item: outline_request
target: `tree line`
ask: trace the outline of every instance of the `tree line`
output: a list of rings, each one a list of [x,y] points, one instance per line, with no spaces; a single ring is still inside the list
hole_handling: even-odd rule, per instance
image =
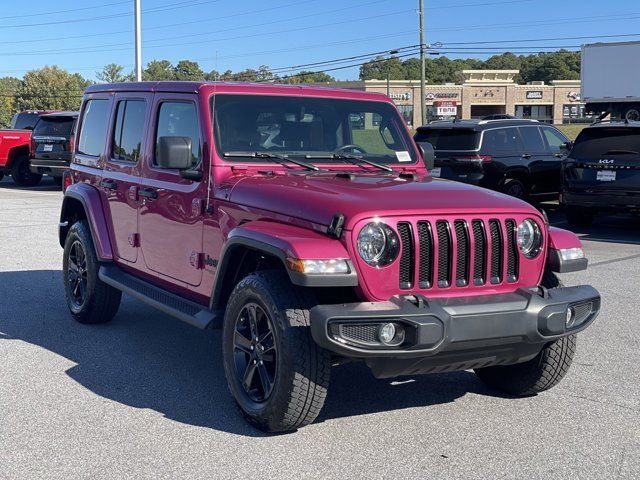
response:
[[[0,127],[5,128],[9,126],[11,118],[15,112],[32,109],[63,110],[78,110],[83,90],[95,82],[77,73],[71,73],[57,66],[47,66],[27,72],[22,79],[11,77],[0,78]],[[428,83],[435,84],[460,81],[459,72],[466,69],[518,69],[521,73],[514,80],[519,83],[560,79],[580,79],[580,52],[561,51],[528,55],[508,53],[493,56],[485,60],[473,58],[461,59],[450,59],[444,56],[426,58],[425,72]],[[294,84],[330,82],[336,80],[327,72],[303,71],[290,75],[276,75],[266,65],[236,72],[229,70],[221,72],[214,70],[205,73],[197,62],[190,60],[181,60],[174,64],[167,60],[153,60],[148,63],[143,71],[143,80],[156,81],[168,80],[181,81],[265,81]],[[388,71],[390,79],[399,80],[420,79],[420,61],[416,58],[402,59],[395,57],[387,58],[381,57],[362,64],[359,74],[360,80],[385,79]],[[95,74],[99,83],[108,83],[130,81],[134,79],[133,72],[127,72],[123,66],[111,63]]]

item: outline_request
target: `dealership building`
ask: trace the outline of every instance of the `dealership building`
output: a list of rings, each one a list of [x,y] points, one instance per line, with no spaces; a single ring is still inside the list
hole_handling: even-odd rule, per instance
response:
[[[590,117],[585,116],[584,105],[580,98],[580,80],[555,80],[547,84],[543,82],[531,82],[525,85],[515,84],[514,79],[519,70],[465,70],[460,73],[460,83],[449,83],[437,85],[426,85],[425,94],[426,119],[431,120],[447,118],[474,119],[496,114],[508,114],[555,124],[588,122]],[[368,80],[356,82],[335,82],[340,86],[372,92],[384,93],[388,92],[409,125],[418,127],[421,122],[422,108],[420,100],[420,82],[416,80],[392,80],[387,84],[387,80]]]

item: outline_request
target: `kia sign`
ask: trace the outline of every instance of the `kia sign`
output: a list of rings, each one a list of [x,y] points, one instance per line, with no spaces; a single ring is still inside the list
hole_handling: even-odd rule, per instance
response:
[[[448,117],[457,115],[457,101],[435,101],[434,105],[436,108],[436,115],[439,117]]]

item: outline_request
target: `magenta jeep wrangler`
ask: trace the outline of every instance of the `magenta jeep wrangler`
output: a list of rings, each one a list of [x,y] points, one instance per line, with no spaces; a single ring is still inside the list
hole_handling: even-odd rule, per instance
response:
[[[565,375],[573,357],[577,334],[592,322],[600,310],[600,294],[590,286],[563,287],[554,273],[586,269],[587,263],[579,240],[571,233],[549,226],[545,216],[523,201],[465,184],[430,178],[424,165],[433,165],[433,150],[428,143],[417,148],[392,102],[383,95],[320,88],[226,83],[159,82],[91,86],[83,97],[71,175],[73,183],[65,193],[60,222],[60,242],[64,249],[64,287],[72,317],[80,323],[104,323],[115,317],[122,291],[198,328],[222,326],[222,349],[228,386],[242,413],[256,426],[266,431],[285,431],[307,425],[317,417],[325,399],[332,365],[351,360],[364,360],[377,378],[471,369],[489,386],[512,395],[530,395],[552,387]]]

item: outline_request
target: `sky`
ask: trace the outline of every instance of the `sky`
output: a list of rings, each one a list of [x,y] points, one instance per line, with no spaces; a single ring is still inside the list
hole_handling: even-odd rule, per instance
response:
[[[306,70],[338,69],[326,72],[341,80],[358,78],[358,64],[380,53],[398,50],[401,58],[415,57],[419,36],[418,0],[142,0],[142,65],[154,59],[167,59],[173,62],[183,59],[197,60],[203,70],[235,71],[267,65],[281,75],[299,71],[298,65],[311,64]],[[508,50],[525,53],[555,50],[562,47],[577,51],[583,42],[640,40],[640,3],[636,0],[425,0],[425,42],[435,47],[431,51],[451,57],[485,57]],[[134,0],[100,0],[72,1],[30,0],[13,9],[0,9],[0,76],[21,76],[27,71],[47,65],[56,65],[90,79],[106,64],[118,63],[130,72],[134,66]],[[336,63],[318,63],[350,57],[357,58]],[[590,37],[569,39],[564,37]]]

